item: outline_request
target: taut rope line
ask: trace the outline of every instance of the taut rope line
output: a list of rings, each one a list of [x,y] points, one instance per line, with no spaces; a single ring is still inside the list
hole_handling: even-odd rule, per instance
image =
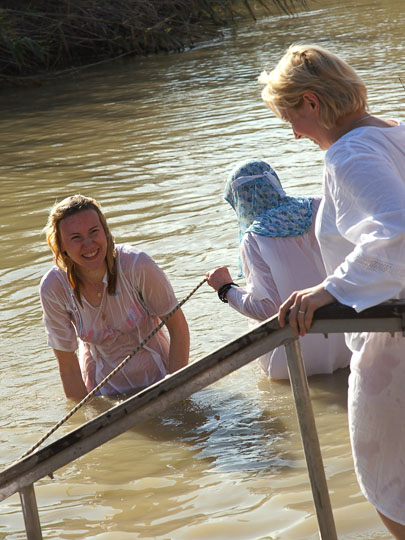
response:
[[[135,350],[126,356],[118,366],[107,376],[88,394],[64,417],[56,424],[36,443],[17,460],[15,461],[18,462],[33,452],[47,439],[64,423],[73,416],[74,413],[76,412],[93,397],[95,393],[111,379],[135,354],[159,331],[170,318],[208,279],[204,278],[183,300],[179,302],[175,308],[165,317],[164,317],[159,325],[137,346]]]

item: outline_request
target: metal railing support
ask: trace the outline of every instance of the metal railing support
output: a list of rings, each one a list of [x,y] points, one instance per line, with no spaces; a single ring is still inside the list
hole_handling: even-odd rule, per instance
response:
[[[34,484],[29,484],[19,491],[27,536],[27,540],[43,540],[37,505],[34,488]]]
[[[319,527],[320,536],[321,540],[337,540],[337,536],[322,458],[318,436],[312,407],[306,373],[298,338],[285,343],[285,348],[288,368],[299,424],[308,470]]]

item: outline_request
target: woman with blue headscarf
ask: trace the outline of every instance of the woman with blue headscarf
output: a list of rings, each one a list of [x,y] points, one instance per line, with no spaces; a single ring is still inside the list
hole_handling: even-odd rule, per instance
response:
[[[234,284],[228,267],[221,267],[207,273],[208,283],[217,291],[221,300],[249,318],[249,324],[255,324],[276,314],[282,302],[295,290],[312,286],[323,280],[326,274],[314,230],[315,216],[321,201],[321,197],[295,197],[287,196],[276,173],[268,163],[260,160],[251,160],[235,167],[225,187],[224,197],[234,210],[238,220],[240,251],[239,267],[246,280],[246,287],[240,287]],[[348,365],[350,356],[342,334],[330,334],[327,340],[323,335],[312,334],[300,339],[307,375],[331,373]],[[275,379],[289,378],[284,349],[281,347],[263,356],[259,360],[266,375]]]

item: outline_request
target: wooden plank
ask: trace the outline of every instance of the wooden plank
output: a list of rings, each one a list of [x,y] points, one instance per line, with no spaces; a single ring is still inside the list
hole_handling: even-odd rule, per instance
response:
[[[20,489],[20,499],[21,501],[24,519],[27,536],[27,540],[43,540],[38,511],[33,483]]]
[[[338,540],[327,484],[316,426],[303,359],[298,340],[294,339],[285,344],[288,368],[303,445],[319,527],[319,531],[321,540]]]
[[[54,442],[20,461],[0,473],[0,501],[11,495],[23,487],[36,481],[131,428],[139,422],[157,415],[176,402],[185,398],[253,360],[265,352],[280,345],[284,340],[293,337],[289,327],[274,332],[274,321],[269,321],[267,325],[262,326],[244,335],[200,360],[195,362],[121,403]]]

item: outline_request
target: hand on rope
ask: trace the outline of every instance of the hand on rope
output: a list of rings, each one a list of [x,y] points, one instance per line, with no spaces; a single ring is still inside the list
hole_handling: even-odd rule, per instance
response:
[[[161,322],[136,348],[136,349],[126,356],[118,366],[112,371],[68,413],[56,424],[39,440],[19,458],[17,459],[15,463],[21,460],[31,454],[60,427],[69,419],[84,405],[131,359],[167,322],[184,304],[208,279],[204,278],[183,300],[179,302],[175,308],[167,315],[163,318]]]

